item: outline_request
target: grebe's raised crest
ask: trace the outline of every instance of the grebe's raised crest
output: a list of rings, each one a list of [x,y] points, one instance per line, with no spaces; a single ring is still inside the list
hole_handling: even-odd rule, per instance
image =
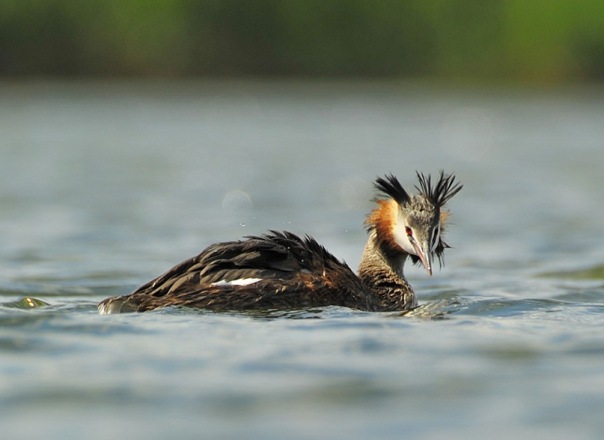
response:
[[[444,204],[461,190],[463,186],[455,181],[455,175],[445,175],[444,171],[440,170],[439,179],[435,187],[432,187],[430,175],[426,176],[422,173],[416,172],[419,182],[419,188],[416,184],[415,188],[422,194],[430,200],[434,206],[440,209]]]
[[[388,174],[383,178],[377,178],[375,184],[376,189],[379,191],[395,200],[401,206],[406,204],[410,201],[410,197],[408,193],[404,189],[396,177],[392,174]]]

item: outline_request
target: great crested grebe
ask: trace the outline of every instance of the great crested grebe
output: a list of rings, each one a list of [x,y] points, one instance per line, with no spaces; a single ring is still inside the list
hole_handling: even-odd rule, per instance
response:
[[[430,176],[418,173],[417,195],[410,195],[392,174],[376,179],[375,186],[380,194],[375,200],[377,206],[365,219],[368,236],[357,276],[346,263],[341,262],[309,236],[302,238],[292,233],[271,231],[265,235],[248,237],[244,240],[212,244],[196,256],[181,263],[127,295],[105,299],[97,306],[101,314],[147,311],[166,306],[178,306],[216,310],[293,309],[334,305],[369,311],[405,311],[417,307],[417,298],[403,274],[403,266],[408,256],[415,263],[421,263],[431,276],[434,256],[442,266],[444,249],[449,247],[442,239],[448,212],[443,209],[446,202],[461,190],[462,185],[455,182],[455,177],[441,172],[434,187]]]

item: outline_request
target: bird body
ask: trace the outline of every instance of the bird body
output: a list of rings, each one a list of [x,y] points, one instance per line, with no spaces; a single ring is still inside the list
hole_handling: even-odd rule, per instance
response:
[[[441,174],[436,186],[432,187],[430,178],[418,173],[419,185],[418,194],[410,196],[393,175],[377,179],[375,185],[382,195],[376,200],[376,207],[366,218],[368,237],[357,276],[347,264],[339,260],[309,236],[300,237],[290,232],[271,231],[263,235],[210,245],[198,255],[179,264],[125,296],[107,298],[98,305],[101,314],[146,311],[168,306],[177,306],[217,310],[294,309],[335,305],[370,311],[408,310],[417,306],[416,296],[403,274],[403,265],[408,257],[422,264],[432,275],[432,260],[435,255],[442,264],[444,250],[447,246],[441,237],[448,212],[441,209],[447,201],[461,189],[454,176]]]

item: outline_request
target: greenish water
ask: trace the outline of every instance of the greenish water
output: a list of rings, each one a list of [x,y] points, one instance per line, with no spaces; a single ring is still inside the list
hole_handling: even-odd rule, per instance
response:
[[[602,172],[604,161],[604,92],[591,89],[552,91],[471,89],[445,90],[390,84],[183,83],[105,84],[2,83],[0,92],[0,422],[5,438],[246,438],[269,439],[348,438],[598,438],[604,428],[604,332],[604,276]],[[339,257],[356,267],[364,244],[363,215],[371,208],[371,180],[391,171],[406,185],[414,184],[414,171],[435,172],[442,168],[455,172],[466,187],[450,204],[452,212],[446,267],[430,278],[416,267],[406,270],[424,308],[412,317],[335,308],[268,314],[223,314],[168,309],[145,314],[99,316],[95,305],[104,297],[126,293],[213,242],[280,228],[312,235]]]

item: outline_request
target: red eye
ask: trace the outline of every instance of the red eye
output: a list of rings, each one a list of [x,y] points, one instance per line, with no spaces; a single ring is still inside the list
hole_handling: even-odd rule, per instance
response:
[[[409,226],[405,227],[405,231],[407,235],[407,236],[411,237],[413,235],[412,230]]]

